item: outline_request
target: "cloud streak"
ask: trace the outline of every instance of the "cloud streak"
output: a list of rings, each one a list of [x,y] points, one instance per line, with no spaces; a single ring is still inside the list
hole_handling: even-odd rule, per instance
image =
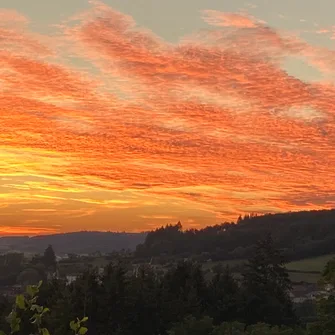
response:
[[[275,212],[304,209],[327,208],[334,206],[334,123],[335,87],[331,79],[334,74],[335,53],[331,50],[310,45],[293,33],[276,31],[264,22],[246,14],[221,12],[206,10],[202,14],[210,29],[199,31],[185,37],[177,44],[168,43],[143,27],[138,27],[134,19],[94,0],[90,10],[78,14],[59,24],[57,38],[52,45],[49,36],[42,36],[29,31],[29,20],[14,11],[1,11],[0,16],[0,66],[0,196],[5,205],[0,208],[0,219],[4,226],[3,231],[17,232],[24,222],[32,227],[32,231],[52,230],[69,231],[79,227],[94,228],[96,220],[100,220],[99,229],[138,230],[177,218],[201,225],[232,219],[244,212]],[[288,74],[282,65],[290,57],[301,57],[324,76],[325,80],[308,82]],[[84,69],[77,64],[79,59],[91,67]]]

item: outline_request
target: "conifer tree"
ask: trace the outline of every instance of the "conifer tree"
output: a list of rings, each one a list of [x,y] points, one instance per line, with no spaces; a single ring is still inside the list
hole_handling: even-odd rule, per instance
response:
[[[272,238],[269,234],[266,239],[259,241],[256,246],[253,254],[246,265],[243,275],[242,287],[244,291],[244,301],[245,305],[244,312],[245,319],[248,324],[263,322],[274,325],[285,324],[292,324],[295,320],[292,304],[289,294],[291,289],[291,282],[286,269],[284,260],[280,252],[275,249]]]
[[[46,269],[51,269],[49,270],[55,271],[56,269],[56,256],[54,251],[52,245],[49,245],[45,250],[42,259],[43,264],[45,265]]]

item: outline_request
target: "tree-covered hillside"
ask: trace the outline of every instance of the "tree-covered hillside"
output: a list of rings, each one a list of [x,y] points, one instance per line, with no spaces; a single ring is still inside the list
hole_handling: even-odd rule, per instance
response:
[[[135,254],[137,258],[158,257],[193,257],[198,256],[201,260],[213,259],[211,260],[242,259],[248,257],[250,252],[257,241],[269,233],[273,236],[276,247],[282,250],[287,259],[292,260],[312,257],[335,252],[335,210],[292,212],[281,214],[270,214],[262,216],[250,216],[240,217],[236,224],[228,222],[222,224],[199,229],[183,230],[181,223],[165,226],[148,233],[144,243],[138,246]]]

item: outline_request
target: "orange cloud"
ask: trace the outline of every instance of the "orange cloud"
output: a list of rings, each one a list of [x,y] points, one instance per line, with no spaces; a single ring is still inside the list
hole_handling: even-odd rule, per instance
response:
[[[214,10],[207,10],[203,11],[203,15],[204,14],[203,18],[205,22],[213,26],[226,27],[249,28],[253,28],[257,27],[258,23],[264,23],[264,21],[258,21],[254,18],[243,14],[231,13],[225,13]]]
[[[29,31],[29,20],[14,12],[1,12],[0,38],[6,38],[0,53],[0,197],[4,204],[0,209],[0,219],[5,231],[19,231],[27,233],[26,226],[34,233],[88,229],[143,230],[163,220],[183,220],[190,225],[202,225],[233,219],[243,212],[277,212],[289,210],[328,208],[334,206],[334,122],[335,86],[331,80],[307,82],[288,74],[281,65],[290,57],[301,57],[329,78],[333,75],[335,58],[333,50],[312,46],[293,34],[274,30],[263,22],[247,15],[204,10],[204,20],[216,28],[198,32],[186,37],[178,44],[167,43],[152,32],[137,26],[133,18],[93,0],[91,10],[80,13],[58,25],[59,37],[53,47],[48,36],[41,36]],[[76,61],[63,61],[70,57],[91,65],[89,69],[82,69]]]
[[[3,224],[0,228],[0,236],[4,236],[23,235],[31,236],[38,235],[52,234],[57,233],[56,229],[41,228],[18,226],[14,227],[10,226],[3,226]],[[33,224],[36,222],[28,222],[28,224]]]

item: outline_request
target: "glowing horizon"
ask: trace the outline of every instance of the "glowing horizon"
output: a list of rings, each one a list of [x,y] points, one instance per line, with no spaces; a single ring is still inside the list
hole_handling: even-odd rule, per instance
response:
[[[144,231],[169,223],[182,222],[185,227],[200,227],[225,221],[235,221],[240,214],[335,208],[335,27],[311,22],[308,27],[280,29],[257,15],[257,2],[234,12],[204,7],[197,15],[202,26],[189,32],[178,31],[178,41],[168,40],[149,28],[140,24],[129,14],[99,1],[83,1],[87,5],[56,22],[36,23],[17,7],[0,10],[0,235],[13,234],[31,235],[86,230]],[[277,19],[289,20],[278,12]],[[312,35],[314,44],[307,37]]]

